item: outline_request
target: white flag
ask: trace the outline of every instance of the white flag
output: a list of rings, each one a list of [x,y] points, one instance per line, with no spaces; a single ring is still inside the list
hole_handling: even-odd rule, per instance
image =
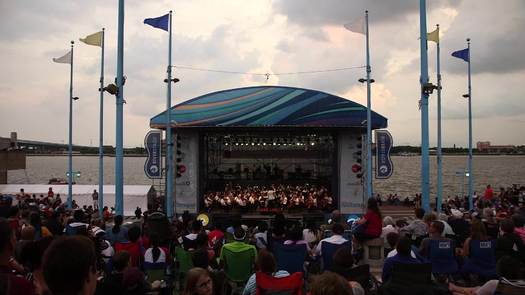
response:
[[[57,58],[53,58],[53,61],[57,63],[62,63],[71,64],[72,61],[71,60],[72,55],[70,50],[68,53],[61,57]]]
[[[365,21],[364,17],[360,17],[360,18],[352,22],[345,24],[344,27],[348,30],[356,33],[365,34]]]

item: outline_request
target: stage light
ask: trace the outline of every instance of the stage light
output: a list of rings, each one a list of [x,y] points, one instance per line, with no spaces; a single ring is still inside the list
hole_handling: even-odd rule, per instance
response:
[[[311,142],[311,145],[314,146],[315,144],[315,142]]]
[[[266,146],[266,142],[264,142],[263,145]]]
[[[237,146],[240,144],[237,142],[234,144]]]
[[[228,143],[226,141],[225,146],[228,146]]]
[[[277,143],[275,142],[273,142],[274,147]]]

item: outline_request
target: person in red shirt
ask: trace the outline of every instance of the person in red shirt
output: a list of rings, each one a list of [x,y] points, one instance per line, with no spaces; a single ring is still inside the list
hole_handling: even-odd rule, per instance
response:
[[[123,251],[127,251],[129,253],[131,260],[131,267],[140,267],[142,260],[143,254],[145,253],[145,249],[142,246],[139,240],[140,236],[140,228],[137,226],[132,226],[128,231],[128,237],[129,241],[124,243],[118,242],[115,243],[115,249],[116,253]]]
[[[490,183],[489,186],[488,184],[484,193],[484,198],[483,196],[484,201],[488,202],[492,202],[493,196],[493,188],[492,190]]]
[[[355,234],[356,240],[363,241],[380,237],[382,230],[382,217],[377,202],[375,198],[369,198],[367,205],[367,211],[365,215],[361,219],[357,221],[358,224],[363,226],[364,228]]]

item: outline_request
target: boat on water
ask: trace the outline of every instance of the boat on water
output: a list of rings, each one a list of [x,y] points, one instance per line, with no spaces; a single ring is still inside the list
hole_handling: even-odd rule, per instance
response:
[[[51,178],[50,180],[49,178],[48,184],[53,185],[67,185],[68,183],[67,179],[61,178]],[[73,180],[72,184],[76,184],[75,180],[74,182]]]

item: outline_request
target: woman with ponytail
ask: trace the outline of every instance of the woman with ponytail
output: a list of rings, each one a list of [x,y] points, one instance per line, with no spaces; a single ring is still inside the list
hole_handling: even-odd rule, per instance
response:
[[[120,243],[124,243],[128,241],[127,236],[127,229],[123,227],[122,228],[123,220],[123,216],[121,215],[117,215],[114,219],[114,225],[111,230],[107,231],[107,238],[113,246],[116,242]]]
[[[146,250],[144,256],[144,262],[143,266],[145,271],[152,270],[156,270],[165,269],[167,265],[167,261],[169,261],[167,248],[163,247],[160,247],[160,238],[158,234],[151,234],[150,237],[151,243],[151,247]]]

